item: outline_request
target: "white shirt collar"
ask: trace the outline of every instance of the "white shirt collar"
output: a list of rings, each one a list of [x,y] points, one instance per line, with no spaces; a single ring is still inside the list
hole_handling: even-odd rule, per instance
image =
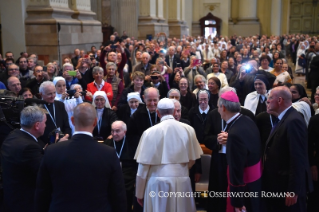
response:
[[[93,137],[92,133],[85,131],[75,131],[73,134],[73,136],[77,134],[83,134]]]
[[[278,115],[278,119],[281,120],[287,111],[291,106],[290,106],[287,108],[282,112]]]
[[[161,120],[162,121],[169,119],[171,119],[175,120],[174,116],[172,115],[166,115],[162,117]]]
[[[137,109],[138,108],[134,109],[130,108],[131,114],[132,116],[134,113]]]
[[[21,128],[20,129],[20,130],[28,134],[34,138],[36,142],[38,142],[37,138],[33,135],[25,130]]]
[[[226,123],[228,124],[236,118],[240,113],[236,113],[234,116],[229,119]]]
[[[207,108],[205,111],[202,111],[199,105],[199,111],[202,115],[203,113],[208,114],[209,108],[210,110],[209,104]]]
[[[104,84],[104,80],[102,80],[102,83],[98,86],[96,82],[94,80],[94,84],[98,89],[99,91],[103,88]]]

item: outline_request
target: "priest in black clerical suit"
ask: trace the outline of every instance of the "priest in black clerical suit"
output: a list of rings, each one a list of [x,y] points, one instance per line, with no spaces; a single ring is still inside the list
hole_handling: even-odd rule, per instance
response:
[[[105,140],[105,144],[111,147],[116,149],[116,153],[120,160],[125,184],[126,195],[127,199],[127,211],[130,212],[132,211],[132,207],[134,195],[135,187],[134,188],[135,183],[138,165],[134,159],[135,152],[139,142],[135,142],[129,137],[125,135],[126,131],[126,124],[122,121],[115,121],[112,125],[112,134],[113,138]]]
[[[43,135],[39,139],[43,141],[44,143],[45,144],[49,142],[49,138],[48,137],[51,132],[56,129],[59,129],[64,135],[69,134],[67,135],[71,136],[71,129],[69,125],[68,115],[65,109],[64,103],[59,101],[55,101],[56,92],[55,85],[50,81],[46,81],[41,84],[39,91],[41,93],[42,99],[47,103],[43,105],[47,112],[47,116],[46,127]]]

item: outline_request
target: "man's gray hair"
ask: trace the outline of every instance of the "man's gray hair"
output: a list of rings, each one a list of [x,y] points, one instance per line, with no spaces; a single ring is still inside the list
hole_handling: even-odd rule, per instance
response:
[[[157,109],[161,116],[169,115],[173,115],[174,113],[175,108],[167,109],[163,109],[157,108]]]
[[[73,64],[69,63],[65,63],[64,65],[63,63],[63,72],[65,68],[66,67],[72,67],[74,70],[74,68]]]
[[[75,86],[79,86],[83,89],[81,85],[79,84],[73,84],[70,86],[70,90],[75,90]]]
[[[108,62],[106,65],[106,69],[107,69],[112,66],[116,67],[115,68],[116,71],[117,69],[117,65],[116,64],[112,62]]]
[[[229,91],[233,91],[236,95],[237,94],[236,89],[232,87],[225,87],[221,89],[220,88],[219,95],[220,96],[224,93]]]
[[[54,83],[50,81],[45,81],[40,85],[39,89],[39,93],[44,94],[44,93],[46,89],[46,88],[51,86],[55,87]]]
[[[112,128],[113,124],[119,123],[120,124],[121,124],[123,130],[126,131],[127,131],[127,126],[123,121],[117,120],[119,121],[114,121],[111,126]]]
[[[316,91],[319,90],[319,85],[317,88],[316,86]]]
[[[156,89],[157,93],[159,99],[160,95],[160,94],[158,89],[153,87],[150,87],[144,90],[144,97],[147,98],[148,98],[148,96],[150,89]]]
[[[148,56],[148,59],[150,59],[150,54],[147,52],[143,52],[142,55],[143,57],[144,54]]]
[[[35,64],[36,62],[36,58],[32,57],[28,57],[27,60],[27,61],[32,60]]]
[[[202,81],[206,84],[207,84],[207,82],[206,78],[202,75],[199,74],[195,76],[194,79],[194,81],[195,83],[197,78],[201,78]]]
[[[171,102],[172,100],[175,106],[175,103],[178,103],[181,109],[181,106],[182,108],[180,101],[179,101],[175,99],[171,99]]]
[[[37,106],[27,106],[29,107],[25,107],[21,112],[20,119],[20,124],[22,128],[31,129],[33,125],[37,122],[42,122],[44,118],[45,113],[44,110]]]
[[[171,46],[167,49],[171,50],[169,49],[174,49],[172,50],[176,51],[176,48],[173,46]]]
[[[173,92],[177,92],[180,98],[180,91],[177,89],[173,88],[169,90],[167,94],[167,98],[169,98],[170,94]]]
[[[102,71],[104,75],[104,71],[102,67],[96,66],[93,68],[92,74],[94,75],[97,71],[98,72]]]

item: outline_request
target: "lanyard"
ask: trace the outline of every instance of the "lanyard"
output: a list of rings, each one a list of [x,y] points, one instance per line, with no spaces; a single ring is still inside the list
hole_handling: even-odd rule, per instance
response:
[[[113,139],[114,147],[114,148],[119,159],[122,153],[123,148],[125,143],[126,136],[124,136],[124,137],[121,149],[120,150],[119,154],[117,153],[116,148],[115,142]]]
[[[150,122],[151,126],[153,126],[153,125],[150,114],[149,110],[147,109]],[[157,116],[155,113],[155,125],[157,122]]]
[[[53,102],[53,107],[54,119],[52,116],[50,112],[45,104],[44,105],[50,116],[56,128],[58,128],[56,124],[55,113],[55,106]]]
[[[100,130],[102,122],[102,116],[99,120],[97,125],[98,129],[98,135],[100,135]]]
[[[272,128],[273,128],[273,123],[271,115],[270,116],[270,120]]]

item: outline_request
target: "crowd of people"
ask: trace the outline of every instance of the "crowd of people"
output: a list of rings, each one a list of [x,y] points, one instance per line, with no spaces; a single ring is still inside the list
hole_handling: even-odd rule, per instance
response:
[[[9,50],[0,61],[0,89],[4,89],[3,95],[25,99],[42,99],[42,108],[35,106],[27,107],[21,112],[20,129],[1,139],[1,160],[3,173],[4,211],[57,211],[72,210],[74,203],[79,211],[147,211],[154,211],[159,206],[163,212],[163,204],[180,211],[195,211],[194,200],[169,202],[152,200],[148,197],[152,187],[150,176],[168,176],[159,166],[168,171],[174,170],[171,177],[187,177],[191,180],[172,187],[176,191],[195,191],[195,184],[201,180],[202,168],[209,169],[209,191],[220,192],[293,192],[293,197],[258,198],[236,197],[209,198],[205,206],[208,211],[304,211],[319,211],[319,185],[318,180],[319,154],[319,136],[318,132],[319,118],[319,42],[315,36],[299,34],[277,36],[255,35],[245,37],[239,36],[196,37],[184,36],[180,39],[167,37],[164,33],[157,34],[152,40],[140,40],[124,35],[120,37],[115,32],[106,43],[97,48],[93,46],[88,50],[75,49],[73,57],[64,57],[61,64],[56,60],[44,66],[39,65],[38,56],[23,51],[17,59]],[[115,153],[106,148],[93,145],[77,147],[66,140],[82,143],[79,135],[85,131],[86,136],[100,146],[114,147]],[[202,167],[199,144],[212,150],[210,167]],[[304,75],[307,87],[312,90],[310,100],[303,85],[292,83],[295,75]],[[105,197],[97,195],[88,196],[90,191],[102,192],[104,188],[109,188]],[[188,148],[177,147],[182,141],[181,136],[189,142]],[[104,171],[93,168],[99,162],[98,168],[109,167]],[[85,181],[94,181],[91,189]],[[90,170],[80,170],[81,163]],[[99,184],[104,176],[109,181]],[[19,143],[20,138],[29,142]],[[80,200],[88,199],[87,205]],[[109,154],[107,158],[103,159],[103,154]],[[180,181],[169,181],[170,185]],[[89,159],[81,158],[81,153]],[[168,189],[163,183],[161,188]],[[290,59],[294,67],[289,66]]]

